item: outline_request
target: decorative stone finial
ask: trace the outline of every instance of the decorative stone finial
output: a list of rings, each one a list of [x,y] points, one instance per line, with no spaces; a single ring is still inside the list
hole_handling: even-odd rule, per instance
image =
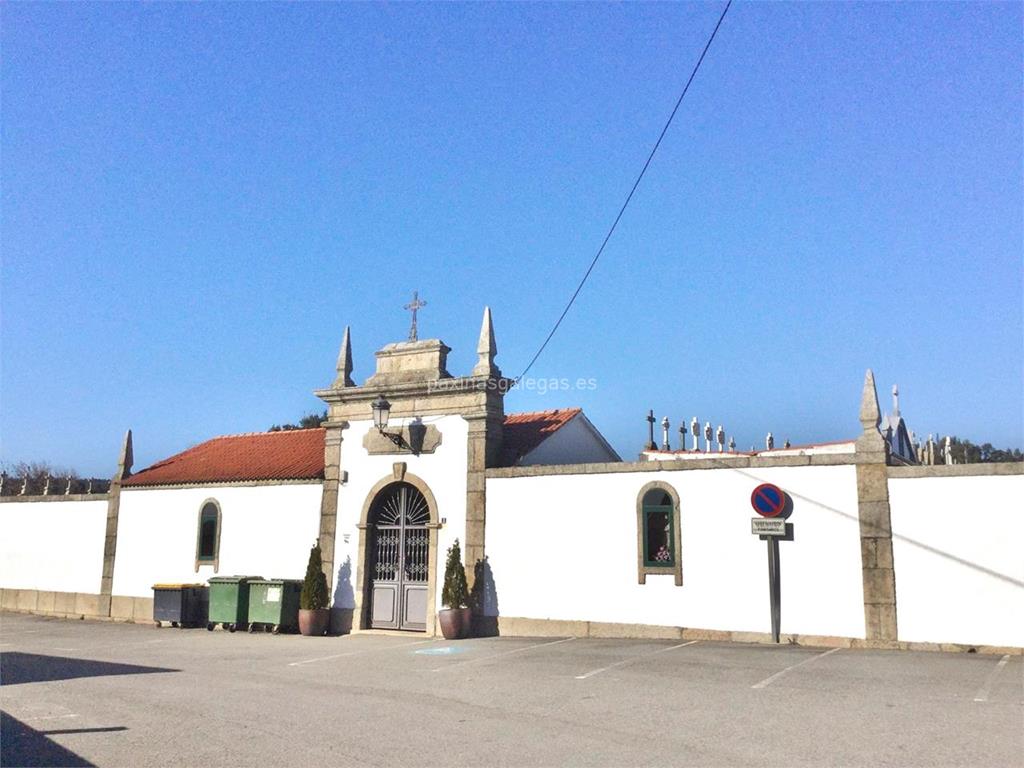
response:
[[[893,406],[893,416],[898,419],[900,417],[899,400],[899,392],[898,385],[894,384],[892,388]]]
[[[705,453],[710,453],[712,445],[712,436],[713,438],[712,428],[710,422],[705,422],[704,428],[705,448]]]
[[[859,417],[864,433],[877,432],[881,419],[873,371],[868,369],[865,376],[862,394]]]
[[[700,429],[699,422],[696,416],[691,419],[690,427],[692,438],[692,449],[695,453],[699,450],[698,439],[699,439]]]
[[[863,431],[862,435],[858,438],[855,444],[855,450],[860,453],[877,454],[878,463],[884,463],[886,459],[887,444],[879,428],[881,417],[873,371],[868,369],[865,376],[862,393],[859,416]]]
[[[736,448],[736,443],[734,437],[730,436],[728,447],[730,452],[735,452]]]
[[[663,432],[663,441],[662,450],[667,452],[671,450],[669,438],[670,422],[666,415],[662,420],[661,424]]]
[[[766,437],[766,450],[770,450],[774,449],[774,438],[773,433],[769,432]]]
[[[725,446],[725,431],[723,426],[719,424],[716,434],[716,441],[719,454],[720,453],[724,452]]]
[[[130,476],[132,467],[134,461],[133,452],[133,441],[131,429],[128,429],[125,435],[119,460],[117,472],[115,479],[120,480]]]
[[[350,327],[346,326],[344,332],[343,338],[337,362],[337,377],[332,387],[336,388],[352,387],[355,386],[351,376],[353,368],[350,335]]]
[[[489,376],[500,377],[501,372],[494,362],[497,353],[497,349],[490,308],[485,305],[477,348],[478,360],[471,374],[475,376]]]

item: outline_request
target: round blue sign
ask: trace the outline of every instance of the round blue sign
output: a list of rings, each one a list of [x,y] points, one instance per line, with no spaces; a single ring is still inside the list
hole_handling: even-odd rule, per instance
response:
[[[755,512],[764,517],[774,517],[779,515],[786,506],[786,493],[771,483],[765,483],[756,487],[751,495],[751,504]]]

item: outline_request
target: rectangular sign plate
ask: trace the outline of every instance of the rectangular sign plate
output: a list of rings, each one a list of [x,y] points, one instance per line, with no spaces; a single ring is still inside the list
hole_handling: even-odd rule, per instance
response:
[[[758,517],[751,519],[751,533],[756,535],[771,536],[786,536],[786,521],[782,518],[768,518]]]

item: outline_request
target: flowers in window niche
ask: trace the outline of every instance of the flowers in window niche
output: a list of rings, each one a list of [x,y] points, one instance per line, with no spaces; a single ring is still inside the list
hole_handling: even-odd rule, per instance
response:
[[[669,562],[671,558],[670,552],[665,545],[662,545],[657,552],[654,559],[657,562]]]

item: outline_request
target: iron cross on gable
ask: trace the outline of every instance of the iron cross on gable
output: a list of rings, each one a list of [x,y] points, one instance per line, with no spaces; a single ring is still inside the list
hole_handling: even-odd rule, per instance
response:
[[[412,314],[411,325],[408,341],[417,341],[418,337],[417,332],[417,311],[427,305],[427,302],[419,299],[418,295],[418,291],[414,291],[412,302],[404,306],[404,309],[411,310]]]

